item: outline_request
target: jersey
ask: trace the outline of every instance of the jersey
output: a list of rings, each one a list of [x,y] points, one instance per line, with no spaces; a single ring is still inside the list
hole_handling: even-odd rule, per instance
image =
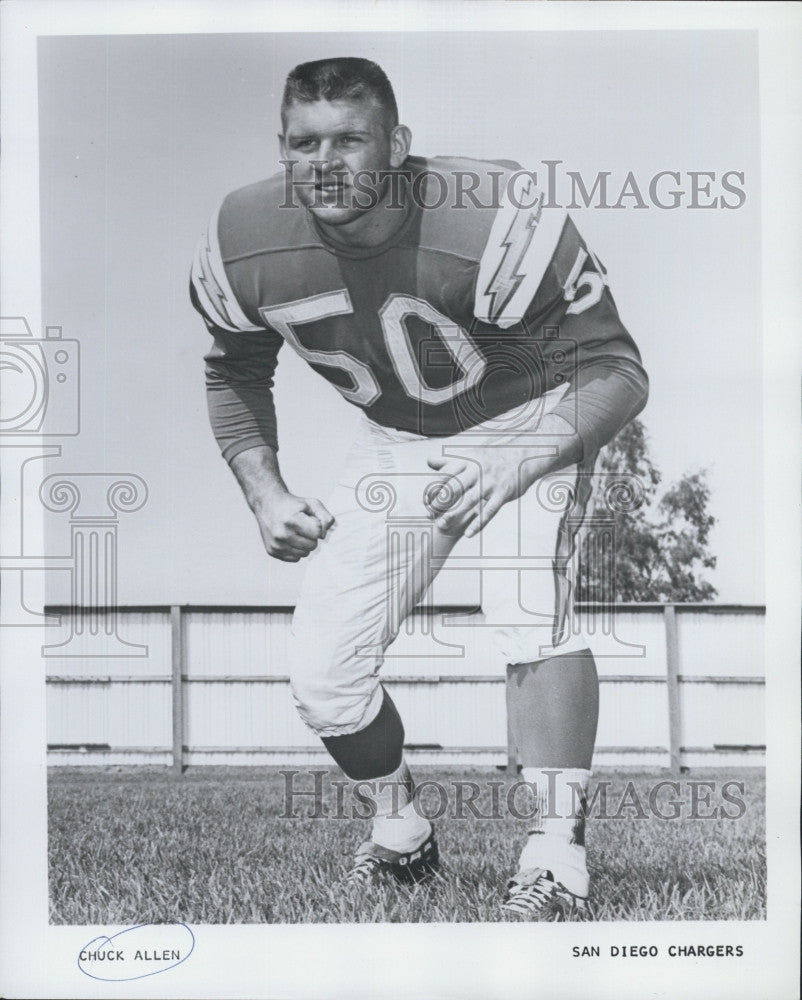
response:
[[[603,269],[564,210],[547,207],[531,176],[516,166],[460,159],[409,157],[403,168],[403,195],[398,204],[399,223],[392,236],[379,246],[357,248],[336,242],[306,209],[290,202],[284,173],[228,194],[214,216],[194,260],[191,279],[192,299],[215,339],[206,359],[207,396],[212,425],[226,459],[260,443],[278,447],[272,389],[279,349],[285,342],[377,424],[426,436],[454,435],[568,383],[570,389],[555,411],[574,422],[587,450],[599,447],[643,406],[647,382],[636,346],[620,320]],[[581,407],[576,406],[578,390],[584,389]]]

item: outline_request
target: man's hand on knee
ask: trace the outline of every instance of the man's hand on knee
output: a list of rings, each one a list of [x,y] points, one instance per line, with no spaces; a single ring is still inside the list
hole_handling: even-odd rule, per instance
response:
[[[435,453],[426,460],[430,468],[444,476],[440,489],[428,490],[427,506],[438,528],[448,534],[462,534],[471,538],[484,528],[505,504],[520,497],[539,479],[580,461],[583,453],[583,444],[578,434],[564,418],[554,413],[548,413],[539,421],[536,441],[530,445],[514,447],[501,435],[498,447],[478,447],[463,456],[447,457]]]
[[[428,509],[438,528],[446,534],[463,534],[468,537],[475,535],[497,514],[504,504],[522,495],[530,483],[530,479],[524,479],[518,463],[510,460],[510,455],[502,451],[494,454],[491,449],[477,450],[475,461],[471,458],[431,456],[426,460],[430,468],[444,474],[439,489],[429,489],[426,501]]]

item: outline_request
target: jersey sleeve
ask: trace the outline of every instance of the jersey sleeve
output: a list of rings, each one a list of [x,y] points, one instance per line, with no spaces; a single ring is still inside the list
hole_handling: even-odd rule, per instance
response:
[[[219,248],[217,233],[217,212],[199,245],[192,266],[190,280],[190,298],[193,306],[202,316],[214,342],[205,356],[206,396],[210,422],[224,459],[229,462],[242,451],[264,445],[278,449],[275,407],[272,392],[279,348],[283,342],[279,334],[251,322],[243,311],[228,281]]]
[[[597,454],[626,424],[640,413],[646,404],[649,387],[648,378],[640,362],[627,358],[609,356],[595,359],[578,370],[565,395],[552,412],[566,419],[576,430],[582,442],[584,458]]]
[[[572,422],[582,441],[585,456],[595,454],[644,408],[648,398],[649,382],[636,344],[621,320],[607,281],[607,274],[602,264],[586,245],[571,219],[567,218],[541,289],[532,304],[527,320],[530,325],[534,324],[545,301],[557,298],[560,333],[570,347],[572,374],[567,392],[554,411]]]

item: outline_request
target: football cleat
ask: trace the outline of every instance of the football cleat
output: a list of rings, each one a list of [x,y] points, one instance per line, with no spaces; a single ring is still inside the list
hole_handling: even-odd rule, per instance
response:
[[[433,876],[439,869],[439,853],[433,829],[422,844],[411,852],[401,852],[392,850],[370,841],[363,843],[357,851],[353,865],[346,877],[346,883],[354,885],[361,885],[375,883],[389,877],[402,884],[413,884],[421,882]]]
[[[508,895],[501,907],[506,914],[523,918],[538,917],[552,921],[587,920],[592,918],[585,898],[573,894],[561,883],[554,880],[550,871],[540,868],[534,868],[516,873],[510,880],[507,887]]]

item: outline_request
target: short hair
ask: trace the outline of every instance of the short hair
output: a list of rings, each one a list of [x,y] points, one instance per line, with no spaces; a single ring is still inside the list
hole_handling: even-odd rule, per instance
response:
[[[281,106],[282,120],[292,102],[310,103],[320,100],[374,100],[382,109],[386,127],[392,130],[398,123],[398,109],[391,83],[379,65],[369,60],[355,57],[338,57],[298,64],[287,76]]]

